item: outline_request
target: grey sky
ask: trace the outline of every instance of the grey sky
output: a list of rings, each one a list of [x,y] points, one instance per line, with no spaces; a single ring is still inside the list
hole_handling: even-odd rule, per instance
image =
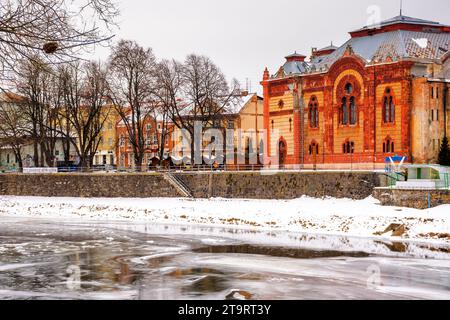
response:
[[[229,79],[236,78],[244,85],[247,77],[251,82],[253,91],[260,91],[259,84],[266,65],[272,74],[284,62],[283,57],[295,51],[310,56],[311,47],[324,47],[329,45],[332,40],[335,45],[342,45],[349,37],[348,32],[366,25],[369,18],[367,10],[370,5],[379,5],[382,20],[398,15],[400,0],[318,0],[312,1],[282,0],[120,0],[121,9],[120,28],[116,33],[118,39],[124,38],[138,41],[141,45],[153,48],[155,55],[159,58],[174,58],[182,61],[188,53],[196,53],[210,56],[222,70]],[[441,22],[450,25],[450,0],[404,0],[404,15]],[[108,49],[98,48],[95,55],[105,59],[108,54]]]

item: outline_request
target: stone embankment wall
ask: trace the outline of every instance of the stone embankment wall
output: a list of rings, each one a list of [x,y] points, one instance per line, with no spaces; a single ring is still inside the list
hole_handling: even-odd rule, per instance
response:
[[[207,198],[212,197],[235,198],[264,199],[293,199],[305,195],[313,197],[330,197],[362,199],[371,195],[375,187],[384,186],[384,180],[382,175],[371,172],[305,172],[299,173],[288,172],[272,174],[250,173],[174,173],[189,188],[194,198]],[[139,198],[148,197],[180,197],[180,192],[164,178],[164,174],[153,174],[0,174],[0,195],[36,196],[79,197],[135,197]]]
[[[426,209],[430,207],[434,207],[445,204],[450,204],[450,190],[409,190],[399,189],[379,188],[375,188],[373,194],[373,196],[380,201],[382,205],[389,206],[407,207],[419,209]]]
[[[371,195],[374,188],[380,186],[385,186],[383,175],[372,172],[299,172],[301,173],[287,172],[272,174],[250,173],[201,173],[197,174],[187,173],[176,174],[190,189],[194,197],[199,198],[212,197],[235,198],[264,199],[293,199],[305,195],[313,197],[328,197],[363,199]]]
[[[138,198],[151,197],[179,197],[177,190],[165,180],[163,176],[159,174],[0,174],[0,194],[3,195],[61,197],[105,197],[109,198],[120,197],[129,198],[134,197]]]

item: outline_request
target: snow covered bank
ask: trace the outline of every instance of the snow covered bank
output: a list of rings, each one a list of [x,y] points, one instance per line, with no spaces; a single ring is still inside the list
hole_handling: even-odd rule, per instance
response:
[[[391,239],[432,240],[444,243],[450,243],[450,204],[423,211],[407,208],[385,207],[380,206],[378,201],[370,197],[364,200],[336,199],[332,198],[320,199],[304,197],[294,200],[254,200],[222,199],[200,200],[157,198],[146,199],[66,198],[53,198],[0,196],[0,217],[5,216],[38,217],[60,219],[74,219],[112,221],[138,221],[159,223],[190,224],[213,226],[222,226],[263,230],[283,230],[306,233],[348,235],[362,237],[375,237],[375,233],[384,231],[391,223],[401,224],[406,227],[406,233],[400,238],[396,238],[389,234],[385,234],[380,237]]]

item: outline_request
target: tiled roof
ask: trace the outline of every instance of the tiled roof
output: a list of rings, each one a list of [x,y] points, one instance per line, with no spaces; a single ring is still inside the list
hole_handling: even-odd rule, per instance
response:
[[[359,56],[367,62],[383,62],[389,57],[394,61],[403,59],[412,58],[431,60],[435,60],[439,59],[450,50],[450,33],[430,33],[400,30],[390,32],[382,33],[371,36],[350,39],[341,47],[331,54],[312,61],[312,64],[317,71],[323,68],[327,69],[344,54],[347,47],[351,46],[355,54]]]
[[[360,57],[367,63],[371,62],[380,63],[384,62],[389,58],[395,61],[406,59],[437,60],[442,58],[446,53],[450,51],[450,33],[432,33],[400,30],[382,33],[371,36],[353,38],[348,41],[329,55],[319,56],[312,59],[309,63],[305,62],[287,62],[283,67],[285,77],[294,74],[303,74],[313,72],[325,72],[338,60],[343,56],[347,48],[350,46],[355,54]]]
[[[326,72],[338,60],[343,56],[348,47],[351,47],[355,55],[359,56],[367,63],[381,63],[389,61],[397,61],[407,59],[418,59],[428,61],[432,61],[441,59],[450,52],[450,32],[420,31],[399,30],[376,33],[376,34],[358,37],[353,37],[345,43],[339,48],[331,46],[318,50],[318,52],[332,49],[336,50],[330,54],[313,57],[310,62],[290,61],[286,62],[272,78],[280,78],[292,75],[320,72]],[[437,22],[414,18],[401,15],[384,21],[377,27],[382,27],[400,23],[421,25],[428,26],[445,26]],[[367,26],[359,30],[353,31],[356,32],[370,29],[376,26]]]

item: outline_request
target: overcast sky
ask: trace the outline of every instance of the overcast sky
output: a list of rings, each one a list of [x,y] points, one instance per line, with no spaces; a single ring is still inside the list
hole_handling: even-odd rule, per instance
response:
[[[373,15],[367,12],[371,5],[379,6],[382,20],[399,15],[400,0],[310,0],[306,1],[294,0],[118,0],[121,8],[120,29],[115,31],[117,39],[130,39],[138,41],[142,46],[151,47],[158,58],[174,58],[181,61],[189,53],[203,54],[211,57],[229,79],[236,78],[245,86],[246,78],[251,81],[253,91],[259,90],[259,84],[266,65],[272,74],[285,62],[283,57],[295,51],[310,56],[311,47],[326,47],[332,42],[339,47],[349,38],[348,32],[366,25]],[[403,0],[403,15],[436,21],[450,25],[450,0]],[[97,48],[96,57],[107,58],[108,49]]]

